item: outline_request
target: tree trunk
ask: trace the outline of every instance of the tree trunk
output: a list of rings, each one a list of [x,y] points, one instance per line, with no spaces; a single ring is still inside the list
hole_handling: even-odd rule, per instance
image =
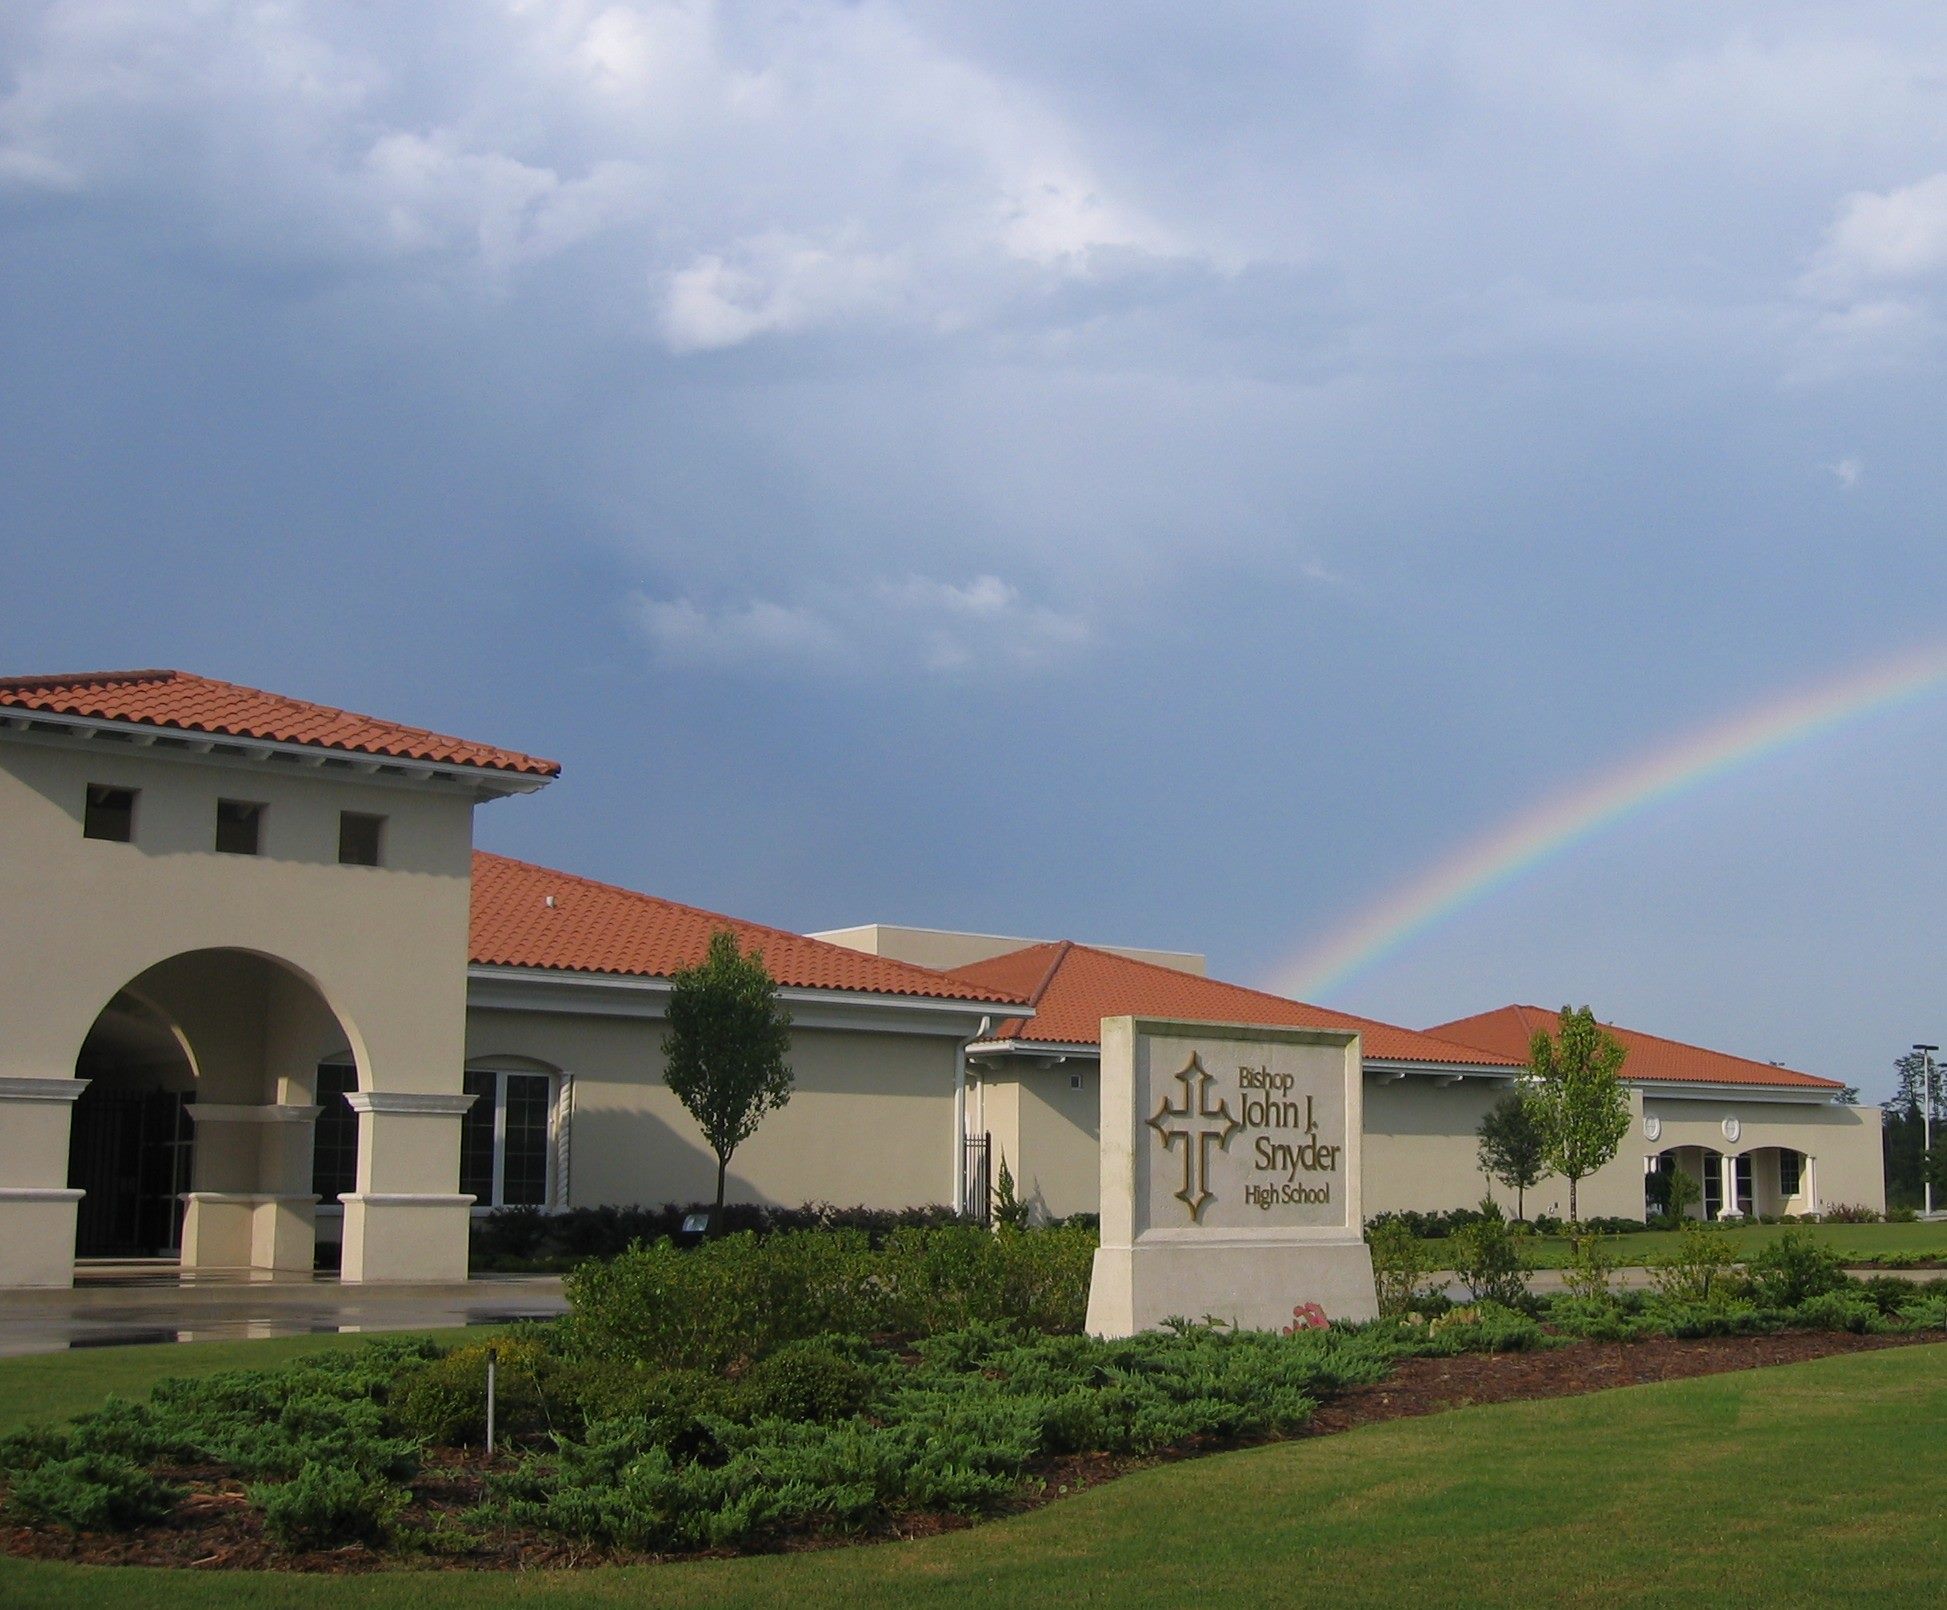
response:
[[[715,1202],[711,1218],[710,1239],[721,1237],[726,1183],[727,1157],[719,1153]]]
[[[1525,1199],[1525,1191],[1521,1185],[1517,1184],[1517,1222],[1525,1219],[1524,1203]]]
[[[1577,1186],[1578,1178],[1574,1176],[1569,1176],[1569,1210],[1568,1217],[1571,1225],[1579,1223]]]

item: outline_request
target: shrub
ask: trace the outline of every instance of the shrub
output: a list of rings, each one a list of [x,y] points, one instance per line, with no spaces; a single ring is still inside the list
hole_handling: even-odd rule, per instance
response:
[[[932,1229],[896,1228],[876,1253],[857,1231],[728,1236],[689,1251],[665,1242],[635,1248],[616,1260],[580,1264],[567,1280],[572,1313],[561,1325],[565,1349],[572,1355],[721,1371],[764,1356],[786,1343],[824,1335],[928,1334],[982,1321],[1004,1321],[1051,1333],[1080,1330],[1096,1236],[1082,1229],[989,1232],[968,1224]]]
[[[657,1207],[611,1205],[546,1213],[533,1208],[499,1208],[472,1221],[471,1259],[474,1269],[555,1267],[565,1269],[586,1258],[616,1258],[635,1244],[680,1237],[685,1218],[709,1211],[710,1204],[667,1203]],[[875,1249],[900,1228],[939,1228],[970,1223],[947,1206],[883,1209],[814,1203],[792,1208],[730,1202],[722,1214],[725,1233],[748,1233],[761,1237],[817,1230],[852,1230],[861,1233]]]
[[[1748,1258],[1746,1267],[1759,1303],[1776,1308],[1796,1308],[1808,1299],[1834,1292],[1848,1283],[1840,1258],[1822,1243],[1796,1230],[1790,1230]]]
[[[1373,1267],[1378,1309],[1381,1317],[1398,1318],[1416,1310],[1440,1294],[1426,1279],[1431,1270],[1431,1257],[1402,1215],[1394,1215],[1373,1221],[1366,1231]]]
[[[1572,1238],[1570,1256],[1562,1271],[1564,1286],[1573,1297],[1589,1303],[1606,1304],[1611,1296],[1611,1278],[1616,1267],[1616,1261],[1607,1239],[1600,1234],[1586,1233]]]
[[[1546,1344],[1545,1336],[1536,1320],[1496,1301],[1484,1301],[1474,1306],[1456,1308],[1430,1322],[1427,1334],[1436,1351],[1444,1353],[1528,1351]]]
[[[277,1541],[293,1549],[333,1547],[352,1542],[383,1543],[409,1496],[392,1483],[372,1473],[312,1461],[306,1463],[294,1478],[276,1485],[252,1487],[250,1495],[263,1511],[266,1531]]]
[[[795,1421],[825,1423],[849,1418],[863,1411],[873,1396],[875,1382],[869,1369],[835,1351],[829,1343],[817,1340],[789,1344],[755,1364],[742,1382],[740,1396],[747,1419],[777,1418]]]
[[[1893,1316],[1926,1293],[1919,1282],[1892,1275],[1875,1275],[1859,1283],[1860,1294],[1873,1303],[1882,1315]]]
[[[125,1530],[167,1518],[183,1490],[158,1480],[129,1459],[114,1454],[88,1453],[76,1457],[44,1459],[13,1478],[8,1507],[28,1521],[52,1523],[76,1531]]]
[[[1919,1215],[1918,1209],[1909,1205],[1889,1206],[1884,1219],[1889,1223],[1913,1223],[1918,1221]]]
[[[1879,1222],[1882,1216],[1878,1211],[1866,1206],[1857,1204],[1836,1204],[1824,1208],[1821,1218],[1823,1223],[1858,1224]]]
[[[1453,1269],[1476,1302],[1490,1302],[1510,1309],[1519,1307],[1527,1301],[1530,1272],[1526,1251],[1495,1203],[1484,1200],[1479,1219],[1457,1231],[1451,1238]]]
[[[1792,1316],[1793,1322],[1803,1328],[1861,1333],[1888,1327],[1877,1304],[1862,1292],[1829,1289],[1811,1296],[1796,1306]]]
[[[1734,1273],[1736,1257],[1730,1242],[1722,1230],[1693,1224],[1681,1231],[1677,1246],[1650,1264],[1651,1287],[1660,1299],[1669,1304],[1705,1304],[1734,1296],[1737,1281]]]
[[[487,1363],[490,1352],[495,1358],[496,1435],[519,1435],[547,1422],[547,1405],[543,1377],[550,1367],[550,1358],[538,1338],[522,1338],[470,1344],[416,1368],[401,1381],[394,1395],[393,1410],[401,1425],[417,1436],[441,1445],[459,1446],[482,1441],[485,1435]]]

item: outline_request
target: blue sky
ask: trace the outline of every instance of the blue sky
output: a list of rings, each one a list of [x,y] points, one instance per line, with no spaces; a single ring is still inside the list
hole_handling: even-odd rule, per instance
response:
[[[1522,6],[859,4],[21,4],[0,13],[0,669],[171,664],[535,749],[567,765],[558,787],[481,813],[483,844],[793,928],[886,920],[1206,949],[1219,974],[1250,981],[1535,798],[1736,710],[1947,634],[1942,379],[1947,293],[1947,14],[1923,5]],[[1476,905],[1345,986],[1337,1003],[1418,1025],[1513,1000],[1590,1002],[1615,1020],[1855,1080],[1877,1095],[1908,1041],[1946,1038],[1938,819],[1947,708],[1935,701],[1865,723],[1640,817]]]

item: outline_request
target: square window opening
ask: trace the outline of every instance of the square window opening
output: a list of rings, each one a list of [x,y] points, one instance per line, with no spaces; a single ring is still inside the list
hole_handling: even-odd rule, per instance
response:
[[[104,785],[91,784],[87,786],[83,825],[85,838],[114,842],[133,842],[133,821],[138,790]]]
[[[261,828],[266,806],[260,803],[220,799],[217,804],[215,848],[220,853],[254,856],[260,854]]]
[[[385,821],[383,816],[347,811],[342,811],[339,820],[338,860],[340,864],[373,867],[381,866]]]

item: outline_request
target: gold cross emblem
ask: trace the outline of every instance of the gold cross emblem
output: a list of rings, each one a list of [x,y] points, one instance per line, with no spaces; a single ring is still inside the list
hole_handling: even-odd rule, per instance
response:
[[[1166,1098],[1146,1124],[1155,1130],[1166,1151],[1181,1142],[1184,1152],[1183,1188],[1173,1194],[1184,1202],[1194,1222],[1214,1195],[1207,1187],[1208,1149],[1213,1141],[1225,1150],[1241,1123],[1230,1113],[1226,1099],[1212,1106],[1209,1101],[1209,1087],[1214,1081],[1194,1052],[1188,1064],[1173,1077],[1182,1085],[1182,1106],[1172,1106]]]

